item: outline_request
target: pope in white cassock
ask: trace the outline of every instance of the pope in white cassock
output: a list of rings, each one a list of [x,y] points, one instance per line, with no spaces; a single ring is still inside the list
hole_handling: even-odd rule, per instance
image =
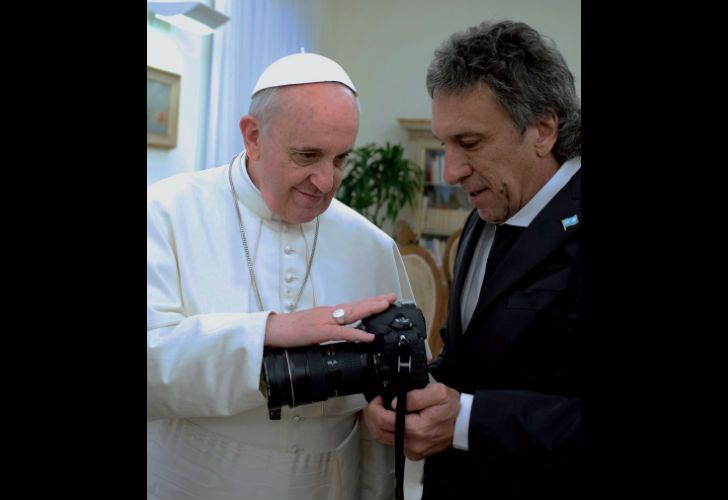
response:
[[[344,71],[336,62],[315,54],[293,54],[276,61],[264,71],[254,89],[250,112],[239,121],[246,149],[225,166],[170,177],[148,187],[147,440],[147,496],[152,499],[279,499],[304,500],[394,498],[394,451],[370,438],[358,415],[366,403],[362,395],[335,397],[323,402],[282,409],[281,420],[269,420],[266,400],[259,388],[264,347],[294,347],[336,340],[370,342],[373,335],[345,325],[386,309],[394,300],[414,298],[400,254],[392,238],[333,197],[342,179],[346,156],[354,147],[359,121],[355,87]],[[345,319],[338,322],[331,314],[341,308]]]

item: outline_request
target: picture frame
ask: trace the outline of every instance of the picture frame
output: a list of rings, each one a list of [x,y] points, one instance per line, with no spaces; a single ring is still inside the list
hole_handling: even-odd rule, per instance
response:
[[[147,65],[147,146],[170,149],[176,147],[179,112],[179,103],[181,75],[170,73]]]

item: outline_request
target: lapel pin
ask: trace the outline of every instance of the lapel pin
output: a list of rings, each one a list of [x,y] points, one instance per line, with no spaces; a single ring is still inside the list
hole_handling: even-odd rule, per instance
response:
[[[565,232],[569,227],[577,225],[579,221],[577,214],[565,218],[561,220],[564,230]]]

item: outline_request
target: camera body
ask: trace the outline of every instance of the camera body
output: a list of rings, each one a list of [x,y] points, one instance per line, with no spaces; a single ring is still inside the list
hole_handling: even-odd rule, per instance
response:
[[[280,419],[280,408],[285,405],[291,407],[326,400],[331,397],[360,393],[369,401],[378,395],[382,396],[386,408],[390,408],[391,401],[398,392],[424,387],[428,382],[425,321],[421,310],[411,301],[398,301],[381,313],[363,319],[359,328],[376,336],[371,343],[341,342],[292,348],[265,349],[261,389],[268,399],[269,418]]]

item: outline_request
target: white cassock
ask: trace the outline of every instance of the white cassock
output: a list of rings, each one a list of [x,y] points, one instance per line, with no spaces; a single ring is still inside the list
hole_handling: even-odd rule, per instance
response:
[[[393,450],[372,440],[357,415],[366,402],[362,395],[353,395],[282,410],[281,421],[269,421],[266,400],[259,390],[266,320],[270,311],[285,313],[287,305],[294,302],[304,277],[314,238],[315,220],[301,225],[288,225],[272,215],[237,157],[233,165],[233,178],[264,310],[259,313],[243,249],[226,166],[171,177],[148,187],[148,226],[147,407],[148,499],[226,499],[305,500],[393,498],[394,482]],[[391,238],[356,212],[335,200],[321,217],[318,241],[309,277],[297,310],[349,302],[394,291],[400,299],[414,299],[399,251]]]

